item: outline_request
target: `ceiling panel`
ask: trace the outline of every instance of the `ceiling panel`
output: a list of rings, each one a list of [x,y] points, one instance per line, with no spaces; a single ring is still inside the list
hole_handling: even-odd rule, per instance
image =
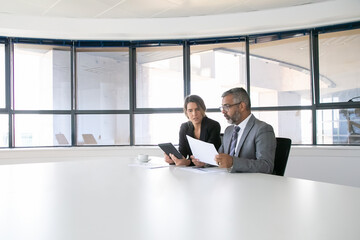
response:
[[[149,1],[139,0],[123,0],[111,7],[105,12],[97,17],[108,18],[150,18],[160,13],[165,12],[169,9],[176,8],[179,6],[171,1],[165,0],[153,0]]]
[[[199,0],[0,0],[1,8],[0,13],[20,15],[43,16],[47,16],[73,18],[110,18],[114,19],[119,18],[154,18],[199,16],[223,14],[256,11],[301,5],[327,1],[330,0],[259,0],[255,1],[251,0],[223,0],[219,1]]]
[[[25,0],[14,0],[8,1],[0,0],[0,13],[14,14],[19,15],[24,15],[41,16],[44,11],[49,8],[57,2],[59,0],[33,0],[29,1]]]
[[[92,18],[96,16],[99,12],[99,11],[103,11],[109,7],[103,2],[95,0],[60,0],[45,12],[44,11],[44,16],[62,17],[71,18]]]

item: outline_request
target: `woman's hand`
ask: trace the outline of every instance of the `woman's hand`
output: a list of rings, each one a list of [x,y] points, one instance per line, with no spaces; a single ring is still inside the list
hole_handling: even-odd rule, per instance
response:
[[[190,165],[191,162],[188,158],[187,160],[184,156],[182,159],[178,159],[175,155],[171,154],[169,154],[169,155],[171,159],[175,164],[177,166],[186,166]]]
[[[200,161],[198,160],[200,159],[196,159],[192,154],[190,157],[192,162],[193,162],[195,166],[200,167],[204,167],[205,165],[206,164]]]
[[[175,164],[175,163],[168,155],[164,153],[164,158],[166,163],[171,164]]]

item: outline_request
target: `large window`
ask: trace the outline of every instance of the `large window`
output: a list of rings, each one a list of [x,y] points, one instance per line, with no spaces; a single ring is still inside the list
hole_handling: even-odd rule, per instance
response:
[[[77,116],[77,145],[129,145],[130,141],[130,137],[129,114],[81,114]]]
[[[122,49],[101,50],[97,49],[77,49],[77,53],[76,57],[77,63],[76,67],[77,79],[77,109],[84,110],[110,110],[129,109],[129,51],[127,47]]]
[[[136,107],[141,108],[163,108],[182,107],[184,97],[183,70],[183,51],[182,46],[171,46],[169,47],[157,47],[137,48],[136,61]]]
[[[353,109],[341,109],[319,110],[317,112],[317,120],[318,118],[317,127],[317,142],[320,144],[353,144],[360,145],[360,108]]]
[[[4,109],[6,106],[6,96],[5,85],[6,87],[5,80],[5,46],[4,44],[0,44],[0,147],[8,147],[9,145],[9,138],[8,140],[9,134],[9,124],[8,115],[6,114],[1,114],[1,109]]]
[[[319,36],[319,65],[320,77],[319,81],[320,85],[320,102],[323,103],[346,102],[356,97],[360,97],[360,82],[359,78],[360,74],[360,29],[355,30],[321,34]]]
[[[190,60],[191,68],[191,93],[201,96],[204,100],[208,108],[218,108],[221,104],[221,94],[225,91],[233,87],[244,87],[246,90],[246,73],[245,50],[245,42],[237,42],[235,43],[203,45],[195,45],[190,47],[191,51],[191,56]]]
[[[50,146],[71,145],[71,121],[70,114],[65,115],[61,114],[52,115],[43,111],[48,110],[71,110],[71,54],[70,47],[62,47],[46,45],[22,44],[15,44],[14,47],[14,110],[33,111],[26,114],[13,114],[14,138],[14,145],[17,147],[40,146]]]
[[[71,126],[70,115],[63,115],[41,114],[14,114],[15,137],[15,146],[18,147],[41,146],[62,146],[71,145]]]
[[[65,110],[71,108],[71,69],[70,71],[71,61],[70,48],[66,47],[58,47],[43,45],[15,44],[14,49],[14,109],[19,110]]]
[[[8,115],[4,114],[0,114],[0,147],[8,147],[9,145],[9,141],[8,137],[9,135],[9,124]]]
[[[206,115],[219,122],[223,133],[228,123],[218,108],[221,104],[221,94],[230,88],[241,87],[249,90],[253,114],[261,120],[271,124],[277,137],[290,137],[293,144],[360,145],[360,37],[360,22],[309,30],[204,39],[133,41],[101,41],[0,38],[0,147],[85,146],[156,145],[164,141],[178,144],[180,124],[188,120],[182,111],[184,98],[188,94],[196,94],[203,98],[208,110]]]
[[[0,109],[3,108],[5,108],[5,100],[6,96],[5,91],[5,48],[4,44],[0,44]]]
[[[310,110],[303,110],[299,108],[302,106],[311,106],[312,102],[311,85],[310,54],[310,44],[308,35],[283,39],[281,38],[273,40],[265,38],[257,42],[250,45],[250,85],[251,101],[252,107],[263,109],[267,107],[287,107],[294,110],[282,111],[259,111],[253,113],[258,118],[272,125],[276,136],[291,138],[293,144],[312,144],[312,114]]]
[[[320,74],[319,79],[319,97],[320,104],[343,103],[356,103],[359,107],[360,99],[360,82],[359,78],[360,74],[360,29],[343,31],[319,34],[319,70]],[[360,145],[360,108],[337,108],[335,104],[333,109],[317,110],[317,142],[320,144],[349,144]]]
[[[282,106],[292,106],[311,105],[312,100],[311,95],[310,60],[309,39],[307,35],[302,37],[298,37],[253,44],[250,45],[250,76],[251,82],[250,87],[252,106],[257,107]]]

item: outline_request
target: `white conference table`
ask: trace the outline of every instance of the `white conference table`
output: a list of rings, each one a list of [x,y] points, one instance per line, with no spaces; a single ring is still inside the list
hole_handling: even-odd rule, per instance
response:
[[[329,240],[333,239],[360,240],[360,189],[351,187],[262,174],[232,174],[225,172],[205,172],[170,166],[159,168],[150,168],[136,165],[134,159],[121,157],[59,159],[53,162],[0,165],[0,240],[98,240],[143,239],[189,240],[198,239],[223,239],[227,240],[240,239],[261,240],[266,239],[287,240],[300,239]],[[153,162],[160,159],[153,158]]]

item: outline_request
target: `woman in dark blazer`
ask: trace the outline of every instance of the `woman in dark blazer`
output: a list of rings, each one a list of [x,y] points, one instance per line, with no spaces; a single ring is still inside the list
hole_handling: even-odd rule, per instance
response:
[[[213,143],[216,149],[220,148],[221,143],[220,134],[220,125],[218,122],[211,119],[207,117],[205,113],[206,107],[202,98],[196,95],[190,95],[185,98],[184,105],[184,112],[189,121],[182,124],[180,128],[179,137],[179,152],[183,155],[183,159],[179,159],[170,153],[170,157],[165,154],[165,161],[170,164],[183,165],[190,166],[188,165],[204,166],[205,164],[199,161],[193,157],[189,144],[187,140],[186,135],[188,135],[192,137],[209,143]]]

